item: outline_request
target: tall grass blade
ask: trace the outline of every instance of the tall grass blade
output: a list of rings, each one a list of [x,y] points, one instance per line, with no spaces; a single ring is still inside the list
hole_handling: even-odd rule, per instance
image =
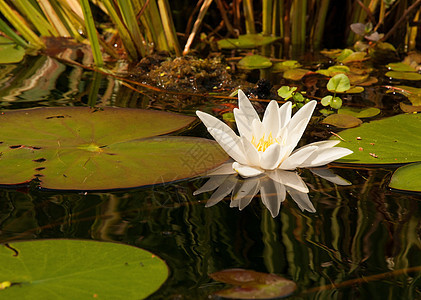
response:
[[[66,27],[63,23],[62,20],[53,7],[52,4],[53,1],[45,0],[39,0],[38,2],[41,8],[49,21],[55,28],[60,36],[65,37],[70,37],[70,34]]]
[[[15,42],[17,44],[25,48],[29,46],[28,43],[17,34],[1,19],[0,20],[0,31],[2,32]]]
[[[181,50],[176,33],[174,24],[171,13],[170,7],[168,1],[169,0],[158,0],[158,5],[161,16],[162,23],[163,25],[166,38],[168,40],[169,44],[174,50],[177,56],[181,56],[182,54]]]
[[[12,10],[6,3],[4,0],[0,0],[0,11],[3,15],[15,28],[29,43],[28,47],[35,48],[45,48],[45,45],[41,39],[22,21],[24,19],[17,12]]]
[[[97,67],[101,67],[103,66],[103,62],[102,55],[100,48],[97,34],[91,10],[89,4],[89,0],[81,0],[81,5],[85,21],[87,33],[91,46],[92,51],[95,63]]]
[[[251,0],[243,0],[243,8],[245,20],[246,32],[248,34],[254,34],[256,33],[254,16],[253,3],[253,1]]]
[[[330,2],[330,0],[321,0],[320,3],[317,14],[317,18],[313,27],[314,31],[313,36],[313,45],[315,49],[320,49],[321,43],[322,43],[323,35],[325,27],[325,22]]]

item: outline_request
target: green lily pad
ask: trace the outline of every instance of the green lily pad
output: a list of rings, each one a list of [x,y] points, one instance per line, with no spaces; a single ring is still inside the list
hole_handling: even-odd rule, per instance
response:
[[[83,240],[38,240],[32,241],[14,242],[0,247],[0,262],[2,266],[2,271],[0,275],[0,282],[11,284],[0,292],[0,298],[5,299],[95,299],[142,299],[153,293],[161,286],[168,276],[168,269],[165,263],[153,254],[142,249],[122,244]]]
[[[408,80],[413,81],[421,80],[421,74],[420,74],[416,72],[408,72],[394,71],[390,71],[385,74],[385,75],[394,79],[404,80]]]
[[[238,48],[241,49],[255,48],[259,46],[262,46],[270,44],[280,39],[279,37],[265,36],[261,34],[244,34],[246,35],[241,35],[236,39],[222,39],[217,42],[220,49],[236,49]]]
[[[416,69],[407,64],[400,62],[396,63],[390,63],[386,65],[387,68],[394,71],[403,72],[416,72]]]
[[[134,187],[177,180],[197,175],[223,162],[227,157],[215,142],[206,139],[186,137],[156,137],[156,135],[168,133],[189,125],[196,118],[170,113],[147,110],[119,108],[106,108],[99,110],[80,107],[69,107],[67,108],[43,108],[11,111],[0,115],[0,153],[0,184],[14,184],[25,183],[37,177],[40,181],[40,186],[49,189],[82,190],[101,190]]]
[[[357,118],[369,118],[377,115],[381,112],[380,109],[372,107],[368,108],[363,108],[363,109],[351,107],[342,107],[342,108],[338,110],[338,114],[344,114],[353,116]]]
[[[389,184],[389,187],[396,189],[408,191],[421,192],[421,163],[412,163],[414,164],[409,164],[401,167],[396,170],[393,175]]]
[[[421,105],[416,106],[410,105],[408,105],[402,102],[399,103],[399,104],[402,111],[408,113],[420,112],[421,110]]]
[[[297,69],[293,69],[285,71],[283,75],[284,78],[290,80],[297,81],[302,79],[310,70],[299,68],[295,68]]]
[[[407,97],[410,102],[411,100],[412,105],[416,106],[420,106],[421,104],[421,89],[419,88],[407,86],[394,86],[393,89],[388,90],[388,93],[392,92],[396,92],[401,94]]]
[[[347,74],[350,72],[350,68],[346,66],[342,65],[334,65],[336,66],[332,66],[327,69],[321,69],[316,71],[316,72],[329,77],[332,77],[338,74]]]
[[[259,55],[248,55],[243,58],[238,62],[238,66],[239,68],[252,70],[253,69],[259,69],[268,68],[272,66],[272,63],[269,58]]]
[[[332,92],[344,92],[350,89],[350,81],[347,75],[343,74],[337,74],[328,81],[327,85],[327,89]]]
[[[354,86],[356,87],[351,87],[351,88],[343,92],[336,92],[339,93],[345,93],[350,94],[354,93],[352,94],[360,93],[364,91],[364,88],[360,86]]]
[[[25,51],[22,47],[15,44],[15,43],[8,39],[4,37],[0,36],[0,64],[17,63],[21,61],[25,55]]]
[[[217,281],[218,281],[237,286],[236,287],[223,290],[216,293],[217,296],[230,299],[277,299],[281,297],[285,297],[290,295],[296,290],[296,284],[292,281],[276,275],[241,269],[228,269],[210,274],[210,277]]]
[[[341,62],[352,54],[354,53],[354,51],[350,49],[346,48],[341,51],[340,55],[336,57],[336,60]]]
[[[358,126],[363,122],[361,120],[353,116],[344,114],[332,114],[328,116],[322,121],[323,124],[327,124],[335,126],[339,128],[350,128]]]
[[[341,60],[337,59],[343,63],[347,63],[356,62],[362,61],[368,59],[366,52],[354,52],[352,53],[343,59]]]
[[[274,73],[285,72],[285,71],[298,68],[302,66],[298,61],[294,60],[286,60],[288,61],[279,62],[274,64],[272,68],[272,72]]]
[[[421,137],[418,132],[421,132],[421,115],[415,114],[403,114],[363,124],[357,128],[347,129],[338,134],[346,141],[341,141],[339,146],[351,149],[354,153],[337,161],[337,162],[363,164],[387,164],[408,163],[421,161]]]

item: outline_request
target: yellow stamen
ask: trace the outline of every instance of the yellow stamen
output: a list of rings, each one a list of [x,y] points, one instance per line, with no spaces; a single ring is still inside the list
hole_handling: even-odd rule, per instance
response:
[[[273,138],[272,133],[270,133],[266,140],[265,138],[265,134],[263,135],[261,139],[256,142],[256,139],[253,135],[252,138],[251,143],[255,146],[257,150],[263,152],[271,145],[278,142],[276,138]]]

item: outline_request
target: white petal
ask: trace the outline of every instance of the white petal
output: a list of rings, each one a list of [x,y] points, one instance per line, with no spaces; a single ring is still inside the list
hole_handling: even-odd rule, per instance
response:
[[[259,153],[253,144],[245,137],[241,137],[241,141],[243,146],[245,156],[248,162],[248,165],[258,167],[260,164],[260,155]]]
[[[219,187],[212,195],[205,205],[205,207],[209,207],[214,205],[221,201],[223,199],[228,195],[229,195],[234,188],[237,182],[237,180],[236,176],[229,176]]]
[[[242,90],[238,90],[238,100],[239,108],[246,117],[250,124],[251,124],[254,119],[256,119],[260,121],[260,119],[256,111],[251,103],[247,97]]]
[[[237,136],[233,130],[226,124],[220,120],[215,117],[211,115],[200,111],[196,111],[196,114],[208,129],[210,128],[214,128],[222,131],[229,135],[233,140]]]
[[[193,191],[193,195],[197,195],[205,192],[212,191],[219,187],[229,176],[230,175],[221,175],[217,176],[212,176],[204,185],[194,192]]]
[[[261,153],[260,158],[260,167],[263,169],[268,170],[272,170],[278,167],[280,163],[282,158],[281,155],[282,154],[280,145],[276,143],[270,145],[265,151]]]
[[[306,104],[294,114],[288,125],[289,128],[292,129],[296,127],[302,120],[306,120],[304,128],[306,127],[312,115],[317,103],[317,101],[313,100]]]
[[[336,145],[341,142],[338,140],[326,140],[324,141],[320,141],[311,143],[304,146],[297,150],[296,151],[303,149],[307,147],[317,146],[319,150],[322,150],[334,147]]]
[[[236,125],[241,137],[245,137],[249,140],[253,139],[252,138],[252,123],[246,116],[243,111],[239,110],[238,108],[234,108],[233,112],[236,123]],[[260,122],[260,119],[256,121]]]
[[[234,135],[234,138],[225,132],[215,128],[208,128],[209,132],[224,150],[227,154],[233,158],[234,160],[247,165],[247,160],[245,157],[240,139],[238,136]]]
[[[352,153],[354,152],[346,148],[338,147],[333,147],[333,148],[315,151],[307,160],[300,165],[300,167],[316,167],[325,165],[333,161],[343,157]]]
[[[236,172],[232,169],[232,165],[233,161],[231,160],[229,160],[229,161],[207,172],[206,173],[203,177],[214,176],[219,175],[223,175],[236,174]]]
[[[300,148],[282,162],[279,167],[279,169],[288,170],[293,170],[302,163],[309,158],[311,154],[319,148],[317,146],[314,146],[310,147]]]
[[[271,179],[284,185],[304,193],[308,193],[309,191],[308,187],[302,179],[297,172],[286,171],[280,170],[276,170],[271,172],[267,172],[267,174]]]
[[[309,211],[310,212],[316,212],[316,210],[310,200],[307,193],[305,193],[291,189],[292,190],[288,190],[288,192],[291,197],[297,204],[302,211],[305,210]]]
[[[247,178],[257,176],[263,173],[263,170],[245,165],[242,165],[236,162],[233,163],[233,168],[238,174],[244,178]]]
[[[300,140],[304,132],[308,122],[307,120],[301,120],[294,128],[290,128],[289,124],[286,129],[288,134],[286,142],[286,146],[288,147],[288,153],[287,155],[289,156],[295,148]]]
[[[331,170],[327,168],[313,168],[309,170],[316,175],[335,184],[340,185],[351,185],[351,182],[333,173],[332,170]]]
[[[272,100],[267,107],[264,114],[262,122],[263,125],[268,136],[271,132],[273,138],[276,138],[280,129],[279,114],[278,108],[279,109],[277,102],[274,100]]]
[[[279,109],[280,128],[284,128],[289,122],[291,118],[292,112],[292,102],[290,101],[288,101],[282,105]]]
[[[261,198],[263,203],[270,212],[273,218],[277,216],[279,212],[281,204],[285,199],[286,195],[286,191],[283,185],[268,178],[261,181],[261,186],[260,190]]]
[[[265,132],[264,129],[263,124],[259,121],[261,120],[253,120],[252,125],[252,134],[256,140],[256,142],[263,136]]]

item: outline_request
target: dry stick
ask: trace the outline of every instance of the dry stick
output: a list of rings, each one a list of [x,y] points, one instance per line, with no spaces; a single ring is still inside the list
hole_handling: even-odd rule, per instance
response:
[[[365,283],[382,279],[394,276],[405,274],[409,272],[420,272],[421,270],[421,266],[415,266],[417,267],[412,267],[379,274],[369,276],[350,280],[336,284],[332,283],[327,285],[317,287],[304,291],[303,290],[303,294],[312,293],[327,290],[340,288],[354,285],[355,284]]]
[[[232,35],[236,37],[237,36],[233,27],[230,22],[228,18],[227,13],[225,9],[221,0],[215,0],[218,8],[224,21],[226,27],[228,31]]]
[[[415,9],[420,5],[421,5],[421,0],[417,0],[416,2],[406,9],[403,15],[402,16],[389,31],[381,40],[381,41],[385,41],[386,40],[392,35],[408,16],[411,11]]]
[[[199,29],[207,11],[212,2],[212,0],[205,0],[199,12],[199,14],[194,24],[193,29],[186,43],[185,47],[183,51],[183,55],[186,55],[189,51],[195,37]]]
[[[365,3],[363,3],[359,0],[357,0],[357,2],[366,13],[368,17],[369,18],[371,23],[374,24],[376,23],[376,21],[372,13],[368,7],[363,4]]]

